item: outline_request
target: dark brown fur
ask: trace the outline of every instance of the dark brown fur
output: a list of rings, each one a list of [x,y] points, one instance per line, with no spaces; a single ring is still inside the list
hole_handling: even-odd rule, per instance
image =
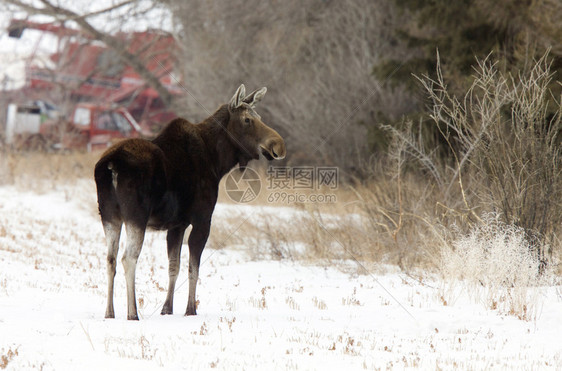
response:
[[[113,285],[121,228],[124,223],[127,233],[127,244],[123,259],[127,284],[128,306],[128,319],[138,319],[134,285],[136,262],[140,253],[146,228],[168,230],[167,237],[170,279],[167,298],[161,314],[171,314],[173,310],[173,296],[178,272],[181,247],[185,230],[189,225],[193,227],[189,237],[189,272],[190,290],[186,315],[196,315],[195,293],[201,255],[208,237],[212,214],[217,200],[219,183],[222,177],[236,165],[245,166],[250,160],[259,158],[260,151],[269,159],[279,159],[285,156],[285,145],[278,133],[264,124],[252,108],[264,96],[265,90],[256,91],[245,98],[243,84],[237,91],[230,103],[222,106],[210,117],[196,125],[182,118],[173,119],[155,140],[131,139],[120,142],[106,151],[96,165],[95,175],[100,213],[108,246],[108,302],[105,317],[113,319]]]

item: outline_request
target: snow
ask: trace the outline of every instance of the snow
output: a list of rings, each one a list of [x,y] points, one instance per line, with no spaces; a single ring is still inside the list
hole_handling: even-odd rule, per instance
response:
[[[559,339],[562,328],[560,287],[544,289],[541,312],[536,320],[528,322],[499,314],[467,299],[460,286],[456,302],[445,305],[441,297],[444,285],[436,278],[413,279],[393,267],[381,267],[381,273],[358,274],[353,262],[335,262],[325,267],[320,262],[284,260],[255,260],[242,245],[228,246],[220,250],[206,249],[203,254],[198,294],[198,316],[183,317],[187,300],[187,247],[182,253],[182,265],[175,300],[174,316],[160,316],[167,285],[167,262],[164,233],[151,232],[147,236],[137,269],[137,292],[140,322],[127,321],[125,283],[122,266],[118,265],[115,293],[116,320],[104,320],[106,286],[105,247],[102,229],[97,214],[93,182],[84,180],[36,193],[23,191],[11,186],[0,187],[0,367],[6,362],[8,369],[158,369],[376,369],[380,368],[557,369],[562,368],[562,344]],[[219,204],[216,209],[213,231],[230,215],[248,215],[269,213],[281,223],[299,211],[288,207],[280,208],[261,206]]]

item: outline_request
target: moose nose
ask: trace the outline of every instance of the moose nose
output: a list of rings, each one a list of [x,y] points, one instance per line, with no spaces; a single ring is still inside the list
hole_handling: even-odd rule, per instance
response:
[[[271,153],[274,158],[280,160],[284,158],[285,158],[286,152],[284,141],[281,140],[274,143],[271,147]]]

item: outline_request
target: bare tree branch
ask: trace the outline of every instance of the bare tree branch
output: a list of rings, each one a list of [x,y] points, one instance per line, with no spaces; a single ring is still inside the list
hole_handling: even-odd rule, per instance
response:
[[[7,3],[13,5],[30,14],[37,15],[45,15],[53,17],[61,21],[73,20],[82,30],[90,35],[95,39],[101,41],[114,51],[123,63],[133,68],[148,85],[156,90],[166,106],[173,106],[174,102],[174,97],[160,81],[158,77],[152,72],[147,67],[138,56],[128,51],[127,45],[122,41],[108,33],[102,31],[94,27],[87,19],[89,17],[112,11],[127,5],[133,4],[137,0],[128,0],[113,6],[87,14],[81,15],[69,9],[58,6],[47,0],[39,0],[45,7],[37,7],[25,2],[18,0],[6,0]]]

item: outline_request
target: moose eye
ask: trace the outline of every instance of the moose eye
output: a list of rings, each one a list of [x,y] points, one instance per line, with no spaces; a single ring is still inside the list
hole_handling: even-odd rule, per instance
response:
[[[252,121],[248,118],[244,118],[246,119],[244,120],[246,124],[248,124]]]

